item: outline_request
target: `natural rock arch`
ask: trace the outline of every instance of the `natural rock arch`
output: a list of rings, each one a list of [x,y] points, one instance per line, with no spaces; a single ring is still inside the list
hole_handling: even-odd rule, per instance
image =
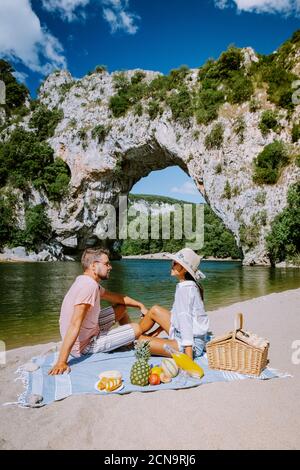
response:
[[[40,101],[51,108],[59,105],[63,109],[64,118],[58,125],[54,136],[49,141],[57,156],[63,158],[71,170],[70,196],[58,207],[51,206],[48,212],[58,239],[65,246],[82,247],[86,241],[95,237],[95,229],[98,223],[97,206],[105,201],[115,205],[119,194],[127,194],[138,180],[153,171],[177,164],[190,175],[212,209],[233,233],[244,254],[244,264],[270,264],[265,245],[265,237],[275,216],[285,207],[288,187],[300,178],[300,169],[293,164],[285,168],[277,184],[258,186],[252,180],[253,160],[267,144],[275,140],[272,132],[264,137],[259,129],[260,112],[250,112],[248,103],[237,105],[224,104],[220,109],[218,121],[224,128],[223,145],[219,148],[207,148],[205,139],[216,124],[200,125],[192,118],[187,126],[174,120],[168,107],[159,115],[152,120],[146,112],[138,116],[130,109],[125,116],[114,118],[108,106],[110,97],[115,93],[113,81],[114,74],[94,73],[75,83],[68,72],[58,72],[49,76],[40,91]],[[242,116],[246,124],[243,143],[234,131],[235,121]],[[241,241],[241,227],[248,236],[255,228],[255,242],[250,246]],[[99,124],[106,129],[105,138],[100,141],[93,135],[93,131]],[[288,141],[289,137],[286,131],[288,124],[283,118],[280,139]],[[149,82],[161,74],[154,72],[145,72],[145,79]],[[190,85],[197,79],[197,70],[190,70]],[[259,218],[266,211],[265,223],[259,223]],[[230,197],[226,196],[226,184],[232,189]],[[137,72],[129,70],[126,75],[129,79]],[[62,96],[60,91],[63,85],[68,91]],[[262,91],[258,99],[267,100]]]

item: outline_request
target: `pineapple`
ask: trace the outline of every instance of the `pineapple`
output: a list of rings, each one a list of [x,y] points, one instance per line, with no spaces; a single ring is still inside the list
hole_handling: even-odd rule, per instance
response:
[[[136,350],[135,354],[137,361],[133,365],[131,369],[130,378],[132,384],[135,385],[144,386],[148,385],[148,380],[150,372],[150,365],[147,363],[151,355],[150,350],[149,341],[141,341],[135,343],[135,350]]]

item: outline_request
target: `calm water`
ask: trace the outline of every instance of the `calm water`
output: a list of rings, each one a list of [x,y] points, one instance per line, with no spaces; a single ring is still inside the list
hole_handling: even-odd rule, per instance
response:
[[[63,297],[77,275],[82,273],[80,263],[68,262],[70,263],[0,263],[0,339],[6,342],[7,349],[59,339],[58,322],[60,307]],[[300,287],[300,269],[275,269],[264,267],[244,267],[238,262],[219,262],[207,261],[200,264],[208,278],[204,281],[206,310],[212,310],[239,301],[271,293]],[[130,260],[114,261],[110,279],[102,285],[113,291],[124,293],[143,302],[148,307],[155,303],[171,308],[176,282],[169,274],[170,270],[170,262],[162,260]],[[139,311],[129,308],[131,318],[137,320],[139,316]]]

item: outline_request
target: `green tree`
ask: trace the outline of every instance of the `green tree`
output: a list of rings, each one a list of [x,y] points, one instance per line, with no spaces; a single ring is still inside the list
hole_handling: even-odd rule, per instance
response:
[[[262,184],[275,184],[278,180],[281,171],[289,162],[289,156],[286,149],[285,145],[280,141],[274,141],[274,142],[266,146],[263,150],[254,160],[254,170],[253,179],[255,183]]]
[[[287,206],[280,214],[276,216],[272,224],[271,230],[270,234],[266,238],[269,254],[272,264],[285,260],[291,260],[300,255],[300,181],[289,188],[287,199]]]

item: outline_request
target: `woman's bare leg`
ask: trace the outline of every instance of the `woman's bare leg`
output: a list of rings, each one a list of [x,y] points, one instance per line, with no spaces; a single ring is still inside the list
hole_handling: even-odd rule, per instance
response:
[[[168,310],[158,305],[155,305],[149,309],[147,314],[143,317],[139,324],[140,328],[142,334],[146,332],[153,327],[154,324],[156,323],[162,327],[164,331],[165,331],[169,334],[171,318],[171,312]]]
[[[175,350],[179,351],[178,344],[176,340],[172,340],[160,338],[154,338],[150,336],[145,335],[141,335],[138,339],[138,341],[149,341],[150,343],[150,347],[151,355],[163,356],[167,357],[171,357],[169,353],[164,349],[164,345],[166,344],[174,348]]]

